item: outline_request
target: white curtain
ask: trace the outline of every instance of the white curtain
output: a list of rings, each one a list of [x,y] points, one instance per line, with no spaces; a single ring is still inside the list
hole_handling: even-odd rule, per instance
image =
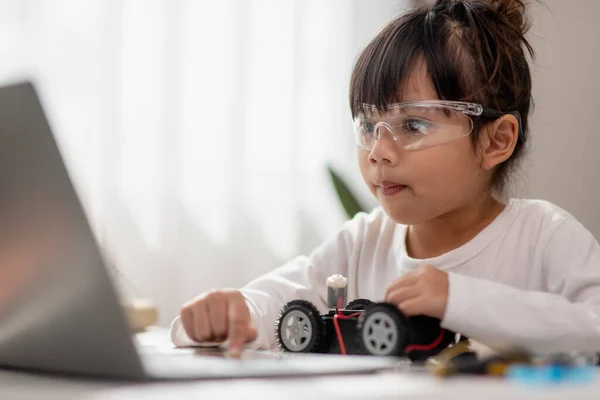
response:
[[[34,76],[65,158],[98,239],[118,270],[118,284],[127,296],[147,296],[159,306],[161,324],[168,324],[182,302],[200,292],[215,287],[238,287],[300,253],[306,253],[336,231],[345,218],[324,168],[329,161],[339,168],[364,200],[368,199],[355,163],[355,151],[347,102],[349,74],[358,51],[387,19],[404,8],[404,1],[241,0],[185,1],[161,0],[60,0],[0,2],[0,73],[3,78]]]

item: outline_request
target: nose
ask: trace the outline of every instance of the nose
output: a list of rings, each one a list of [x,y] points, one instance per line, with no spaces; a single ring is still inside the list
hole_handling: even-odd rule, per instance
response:
[[[384,123],[378,123],[374,128],[376,139],[369,155],[369,162],[373,165],[380,163],[390,165],[395,165],[398,158],[398,150],[395,141],[397,138],[388,124]],[[385,134],[386,130],[389,135]]]

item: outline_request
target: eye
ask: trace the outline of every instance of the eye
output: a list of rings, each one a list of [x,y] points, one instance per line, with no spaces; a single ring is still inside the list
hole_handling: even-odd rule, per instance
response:
[[[375,139],[375,123],[363,116],[354,119],[354,130],[355,138],[359,146],[361,146],[363,149],[370,150],[372,146]]]
[[[416,118],[406,118],[404,122],[404,129],[406,133],[410,134],[423,135],[427,135],[430,131],[432,124],[424,120]]]
[[[363,135],[369,137],[373,136],[374,126],[373,122],[368,120],[365,120],[361,122],[361,130]]]

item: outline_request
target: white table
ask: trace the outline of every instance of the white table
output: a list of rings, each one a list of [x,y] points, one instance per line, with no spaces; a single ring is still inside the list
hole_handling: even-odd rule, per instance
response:
[[[261,379],[226,381],[206,381],[138,384],[111,382],[90,381],[3,371],[0,375],[0,399],[91,399],[217,399],[225,398],[293,400],[342,399],[346,400],[359,399],[411,399],[460,400],[482,398],[487,400],[504,399],[600,399],[600,375],[595,383],[583,386],[568,386],[537,388],[527,388],[490,378],[459,378],[443,381],[430,377],[388,373],[370,376],[287,379]]]
[[[571,385],[550,386],[535,388],[522,386],[496,378],[465,377],[442,380],[422,372],[409,371],[389,372],[370,375],[283,379],[261,379],[136,383],[91,380],[0,370],[0,399],[41,399],[45,400],[64,399],[209,399],[234,398],[245,399],[306,400],[399,399],[406,398],[413,399],[460,400],[482,398],[487,400],[506,399],[600,399],[600,371],[595,382],[579,386]],[[140,336],[141,341],[170,346],[164,331],[152,331]]]

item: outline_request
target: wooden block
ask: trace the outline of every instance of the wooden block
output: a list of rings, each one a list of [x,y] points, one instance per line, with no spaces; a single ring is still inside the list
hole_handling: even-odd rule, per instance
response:
[[[128,323],[132,332],[138,332],[143,331],[150,326],[155,325],[158,319],[158,311],[155,305],[147,299],[141,298],[133,298],[135,299],[130,299],[122,304],[122,306],[125,312]]]

